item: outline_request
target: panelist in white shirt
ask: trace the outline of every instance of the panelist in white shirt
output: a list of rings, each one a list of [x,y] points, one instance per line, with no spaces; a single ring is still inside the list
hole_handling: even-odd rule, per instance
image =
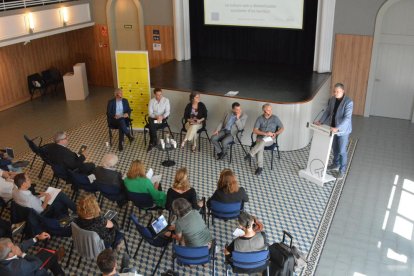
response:
[[[170,113],[170,103],[168,98],[164,97],[161,88],[154,88],[154,97],[150,101],[148,107],[148,114],[149,128],[150,140],[148,148],[149,152],[153,147],[157,145],[157,130],[165,127],[166,121]]]

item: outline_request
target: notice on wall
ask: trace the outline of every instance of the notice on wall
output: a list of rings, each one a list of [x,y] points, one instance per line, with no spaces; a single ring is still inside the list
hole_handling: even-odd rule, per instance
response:
[[[162,51],[162,47],[161,43],[153,43],[153,51]]]
[[[117,82],[118,87],[122,89],[124,97],[129,101],[130,106],[132,110],[131,117],[133,120],[133,129],[143,129],[145,125],[145,116],[148,112],[148,104],[151,96],[149,72],[148,51],[116,51],[115,54],[116,58]]]

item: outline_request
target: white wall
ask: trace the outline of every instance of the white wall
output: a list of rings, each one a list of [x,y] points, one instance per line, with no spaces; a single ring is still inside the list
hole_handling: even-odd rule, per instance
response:
[[[326,104],[330,95],[330,77],[320,89],[316,96],[310,102],[295,104],[272,104],[273,113],[278,116],[284,125],[285,130],[280,136],[278,142],[282,151],[295,150],[305,147],[310,142],[312,133],[306,127],[306,123],[313,120]],[[242,139],[242,143],[246,145],[251,145],[250,137],[256,118],[262,114],[261,107],[265,102],[247,100],[230,97],[201,94],[201,100],[206,106],[208,110],[207,128],[209,135],[214,131],[225,113],[231,108],[231,104],[236,101],[240,103],[244,112],[249,115],[245,128],[245,134]],[[189,93],[187,92],[168,90],[163,90],[163,95],[170,100],[172,111],[169,120],[169,124],[173,132],[179,133],[182,126],[181,121],[185,107],[189,101]]]

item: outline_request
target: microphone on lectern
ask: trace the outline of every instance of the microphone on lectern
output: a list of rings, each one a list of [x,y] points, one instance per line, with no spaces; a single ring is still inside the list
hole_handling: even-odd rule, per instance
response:
[[[316,120],[320,115],[322,113],[326,110],[324,109],[322,109],[316,116],[312,122],[312,123],[316,121]]]

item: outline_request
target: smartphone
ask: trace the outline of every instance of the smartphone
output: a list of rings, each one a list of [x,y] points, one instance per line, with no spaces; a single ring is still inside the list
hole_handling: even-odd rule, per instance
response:
[[[79,155],[83,153],[87,148],[87,146],[86,145],[82,145],[79,150],[78,153]]]

